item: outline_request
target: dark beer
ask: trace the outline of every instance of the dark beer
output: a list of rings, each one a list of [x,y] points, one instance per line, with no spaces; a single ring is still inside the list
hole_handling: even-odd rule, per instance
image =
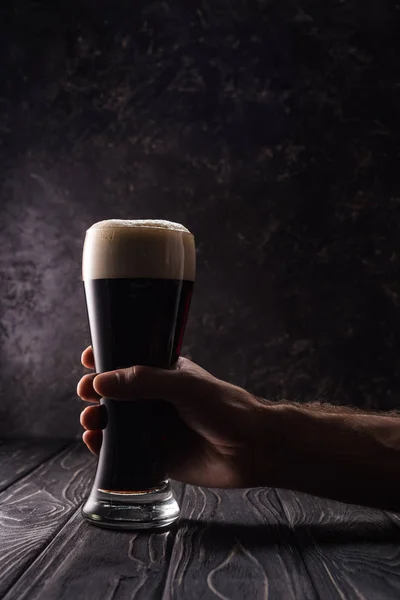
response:
[[[193,281],[136,278],[138,279],[97,279],[84,281],[97,372],[102,372],[137,365],[149,365],[167,368],[173,365],[179,356],[193,288]],[[173,408],[163,401],[148,400],[128,402],[102,399],[107,411],[108,423],[103,436],[103,446],[96,482],[98,489],[109,491],[127,492],[159,487],[167,475],[165,470],[163,444],[168,438],[168,426]]]
[[[194,238],[182,225],[159,221],[106,221],[94,225],[87,233],[83,261],[83,277],[96,371],[101,372],[138,365],[146,365],[167,368],[173,366],[179,356],[192,294],[195,271]],[[120,401],[102,398],[107,420],[94,486],[99,492],[122,495],[145,494],[162,487],[167,477],[164,444],[168,442],[169,426],[173,418],[173,407],[162,400],[146,400]]]

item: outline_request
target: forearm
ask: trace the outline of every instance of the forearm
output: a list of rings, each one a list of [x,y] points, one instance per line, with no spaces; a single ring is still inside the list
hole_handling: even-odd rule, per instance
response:
[[[400,512],[400,417],[396,415],[372,414],[353,411],[345,407],[332,407],[321,405],[270,404],[266,406],[263,419],[264,431],[262,445],[268,454],[268,460],[273,462],[272,476],[276,487],[296,490],[345,502],[367,505]],[[268,485],[267,481],[262,481],[262,468],[259,462],[260,485]]]

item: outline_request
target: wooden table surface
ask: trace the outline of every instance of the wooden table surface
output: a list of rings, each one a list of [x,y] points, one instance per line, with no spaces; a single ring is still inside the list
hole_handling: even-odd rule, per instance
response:
[[[80,507],[90,488],[96,461],[79,441],[3,441],[0,446],[0,597],[9,600],[81,600],[130,600],[271,599],[396,599],[400,599],[400,515],[327,501],[301,494],[268,488],[230,491],[205,489],[187,485],[174,484],[182,509],[181,521],[168,532],[157,533],[116,532],[91,526],[81,518]]]

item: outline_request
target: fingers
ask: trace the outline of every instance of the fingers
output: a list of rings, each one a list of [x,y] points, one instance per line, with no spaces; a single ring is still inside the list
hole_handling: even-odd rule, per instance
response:
[[[81,361],[82,363],[86,368],[93,369],[95,368],[94,361],[94,357],[93,353],[92,346],[88,346],[83,352],[81,356]]]
[[[102,431],[85,431],[82,437],[84,442],[88,448],[93,454],[98,455],[102,444]]]
[[[128,400],[151,398],[163,399],[177,405],[194,395],[207,396],[214,391],[218,380],[208,373],[187,359],[179,358],[175,369],[160,369],[152,367],[137,366],[101,374],[94,377],[93,382],[93,389],[98,395],[113,399]]]
[[[92,402],[98,402],[101,397],[93,388],[93,381],[98,374],[94,373],[92,374],[88,374],[82,377],[78,384],[77,389],[77,394],[82,400]]]
[[[105,406],[91,406],[83,410],[80,416],[80,422],[83,427],[87,430],[100,430],[105,428],[107,424],[107,411]]]

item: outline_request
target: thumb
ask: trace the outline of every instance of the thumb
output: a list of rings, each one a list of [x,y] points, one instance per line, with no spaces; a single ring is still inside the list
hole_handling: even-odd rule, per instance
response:
[[[151,399],[162,399],[177,405],[181,404],[184,400],[191,397],[210,393],[210,385],[214,377],[187,359],[180,357],[174,369],[166,369],[144,366],[134,366],[97,375],[93,381],[93,386],[96,392],[104,397],[120,400]]]

